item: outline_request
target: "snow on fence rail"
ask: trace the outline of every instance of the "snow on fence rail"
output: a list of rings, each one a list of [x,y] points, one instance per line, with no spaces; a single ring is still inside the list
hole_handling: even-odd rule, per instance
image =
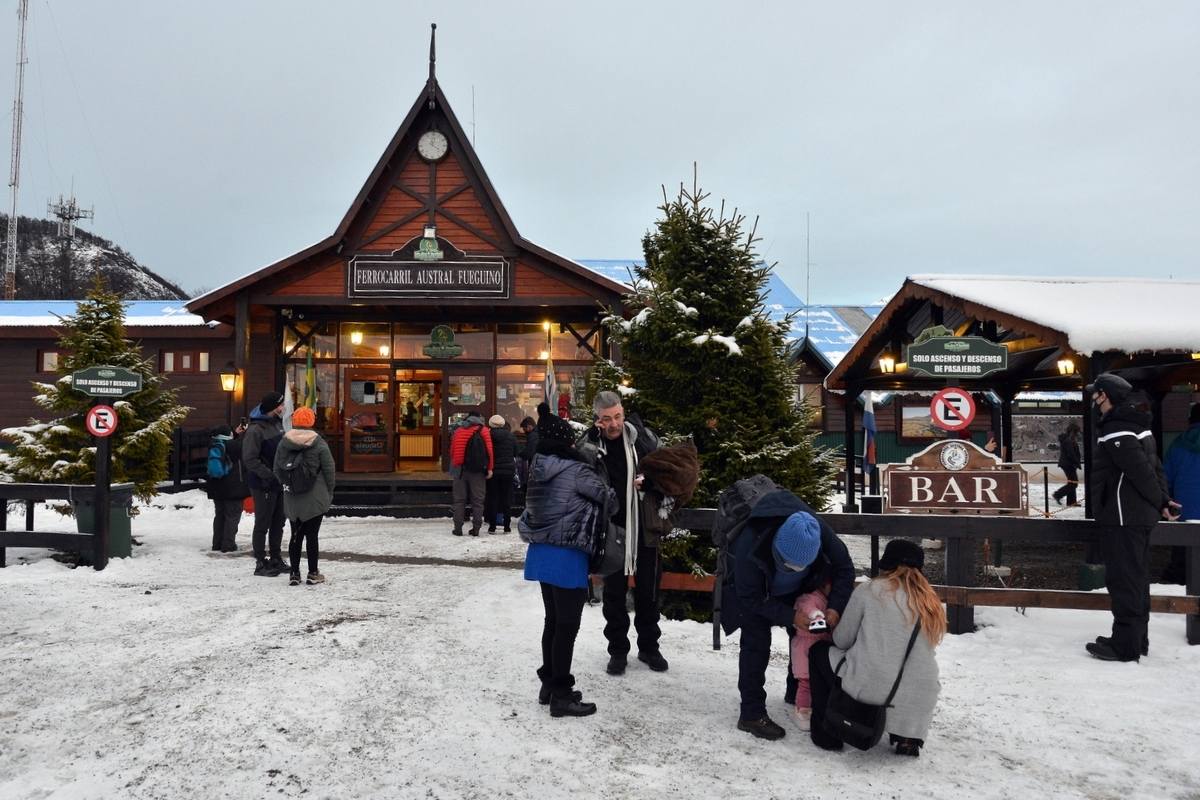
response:
[[[976,540],[1099,544],[1109,527],[1091,520],[1014,517],[895,515],[822,513],[818,515],[840,536],[871,536],[871,574],[877,571],[880,537],[945,540],[946,585],[935,586],[946,605],[950,632],[956,634],[973,632],[975,605],[1109,610],[1109,595],[1078,591],[983,588],[974,586]],[[1156,526],[1151,536],[1151,544],[1186,547],[1186,596],[1151,596],[1152,612],[1187,614],[1186,630],[1188,644],[1200,644],[1200,523],[1163,523]],[[712,529],[715,509],[686,509],[680,512],[677,526],[706,536]],[[710,580],[694,579],[693,591],[720,591]]]

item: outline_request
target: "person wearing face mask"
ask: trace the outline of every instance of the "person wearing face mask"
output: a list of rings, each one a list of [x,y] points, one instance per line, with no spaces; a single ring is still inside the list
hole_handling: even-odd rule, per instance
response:
[[[756,502],[744,529],[730,546],[734,591],[723,599],[722,623],[741,629],[738,686],[741,697],[738,729],[770,741],[784,737],[786,731],[769,717],[766,710],[766,670],[770,659],[772,628],[778,626],[792,631],[798,626],[808,629],[809,621],[805,613],[794,608],[797,597],[828,586],[825,620],[828,629],[834,631],[854,589],[855,568],[845,545],[828,525],[819,520],[812,508],[790,491],[777,489]],[[792,668],[789,664],[785,702],[794,703],[796,686]]]
[[[1178,519],[1177,504],[1172,502],[1150,429],[1151,417],[1131,402],[1132,385],[1116,374],[1104,373],[1085,389],[1092,395],[1095,412],[1099,417],[1092,467],[1087,477],[1094,519],[1106,526],[1104,534],[1105,583],[1110,595],[1113,619],[1111,636],[1101,636],[1085,645],[1092,657],[1107,661],[1136,661],[1148,652],[1149,586],[1149,535],[1159,519]]]

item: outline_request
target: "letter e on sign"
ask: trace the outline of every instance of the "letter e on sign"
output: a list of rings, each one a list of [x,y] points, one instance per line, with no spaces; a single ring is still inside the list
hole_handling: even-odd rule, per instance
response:
[[[948,388],[940,391],[933,398],[930,409],[932,423],[936,426],[949,431],[958,431],[966,429],[974,419],[976,412],[975,404],[969,391],[958,388]]]
[[[118,423],[117,413],[113,407],[106,405],[100,405],[90,408],[86,416],[85,422],[87,430],[93,435],[101,438],[110,436],[116,430]]]

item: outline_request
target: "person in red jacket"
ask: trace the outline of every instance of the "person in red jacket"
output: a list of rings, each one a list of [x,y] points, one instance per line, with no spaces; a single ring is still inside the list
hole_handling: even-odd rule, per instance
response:
[[[471,536],[478,536],[482,524],[487,480],[492,477],[494,468],[494,454],[491,434],[482,417],[482,412],[476,409],[468,415],[463,425],[454,431],[451,441],[451,474],[453,481],[453,535],[462,536],[467,502],[469,497],[472,510],[472,521]]]

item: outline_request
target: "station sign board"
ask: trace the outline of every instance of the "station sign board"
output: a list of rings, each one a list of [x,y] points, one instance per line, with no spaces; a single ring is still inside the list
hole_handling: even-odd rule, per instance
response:
[[[1028,512],[1028,477],[1021,464],[1005,463],[968,440],[950,440],[936,443],[911,457],[903,464],[889,465],[884,473],[883,487],[885,496],[884,513],[925,514],[974,514],[978,515],[1011,514],[1022,515]]]
[[[509,296],[511,269],[508,260],[498,256],[469,256],[441,237],[417,237],[401,248],[390,253],[359,253],[349,260],[347,272],[347,299],[382,299],[395,298],[418,299],[503,299]]]
[[[95,398],[120,398],[142,391],[143,383],[141,374],[125,368],[104,365],[89,367],[72,373],[71,378],[72,388],[88,396]]]
[[[905,361],[909,372],[939,378],[966,378],[977,379],[1008,368],[1008,348],[981,337],[935,336],[919,343],[908,345]]]

